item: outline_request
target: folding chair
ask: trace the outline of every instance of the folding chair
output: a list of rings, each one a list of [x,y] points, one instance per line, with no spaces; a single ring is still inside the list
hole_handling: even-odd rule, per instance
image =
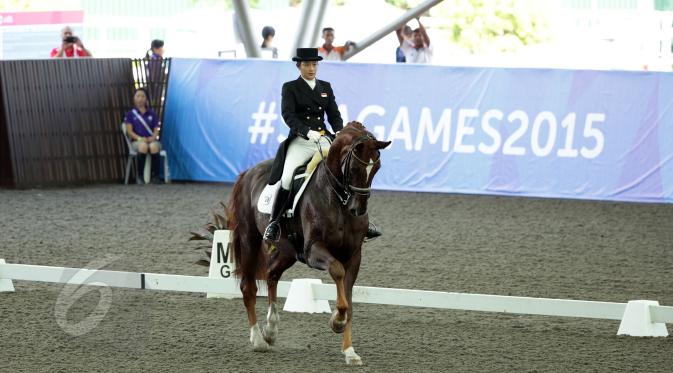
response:
[[[131,165],[135,166],[135,170],[138,170],[139,165],[137,164],[138,152],[134,149],[126,131],[126,125],[123,121],[121,124],[121,130],[124,138],[127,145],[129,155],[128,156],[125,172],[125,185],[128,185],[131,169]],[[170,172],[167,155],[166,151],[162,149],[159,154],[162,159],[163,157],[164,171],[164,183],[169,184],[171,180],[170,179]],[[136,183],[140,184],[140,180],[136,179]]]

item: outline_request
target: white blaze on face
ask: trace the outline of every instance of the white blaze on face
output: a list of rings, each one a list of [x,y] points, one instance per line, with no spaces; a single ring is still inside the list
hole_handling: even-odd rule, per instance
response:
[[[374,163],[372,159],[370,159],[369,162],[368,166],[366,167],[367,175],[367,180],[369,180],[370,175],[372,168],[373,170]]]

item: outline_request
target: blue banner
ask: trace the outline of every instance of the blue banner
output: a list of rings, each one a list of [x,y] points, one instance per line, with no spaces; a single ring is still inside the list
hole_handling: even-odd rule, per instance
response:
[[[492,194],[673,203],[673,74],[651,72],[600,71],[448,67],[404,64],[385,65],[330,62],[320,62],[318,78],[331,82],[344,121],[359,120],[381,140],[393,140],[392,146],[382,152],[382,167],[374,182],[374,188],[392,190]],[[283,82],[298,78],[298,71],[292,62],[265,60],[213,60],[173,59],[161,141],[168,152],[173,179],[203,181],[234,181],[240,172],[265,159],[272,158],[288,131],[280,114],[280,90]]]

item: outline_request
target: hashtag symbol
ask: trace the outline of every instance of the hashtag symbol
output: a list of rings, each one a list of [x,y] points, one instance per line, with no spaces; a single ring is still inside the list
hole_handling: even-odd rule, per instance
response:
[[[261,137],[260,142],[262,144],[266,144],[269,136],[274,133],[275,129],[272,125],[274,120],[275,120],[279,117],[275,112],[276,102],[270,102],[267,111],[266,108],[266,102],[262,101],[259,105],[257,112],[252,114],[252,118],[255,124],[248,129],[251,135],[250,142],[252,144],[256,144],[258,140],[258,137]]]

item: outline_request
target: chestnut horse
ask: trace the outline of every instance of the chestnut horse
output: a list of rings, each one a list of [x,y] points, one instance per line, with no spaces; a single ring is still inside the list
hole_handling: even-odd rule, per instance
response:
[[[342,350],[348,365],[361,365],[362,361],[352,348],[351,333],[352,305],[352,288],[357,277],[361,260],[361,248],[368,226],[367,206],[372,180],[381,166],[379,150],[386,147],[391,143],[378,141],[360,122],[350,122],[335,138],[325,159],[319,164],[295,209],[293,218],[281,218],[281,236],[278,242],[264,245],[262,236],[270,215],[260,213],[257,208],[257,201],[268,180],[272,161],[264,161],[242,173],[235,183],[229,203],[230,221],[229,229],[233,231],[233,253],[250,327],[250,338],[254,351],[265,351],[275,342],[278,331],[277,284],[285,270],[292,266],[299,258],[303,258],[308,266],[316,269],[329,271],[337,287],[336,309],[330,320],[330,326],[335,333],[343,333]],[[258,325],[255,310],[257,288],[256,280],[267,280],[269,307],[266,324],[262,330]]]

